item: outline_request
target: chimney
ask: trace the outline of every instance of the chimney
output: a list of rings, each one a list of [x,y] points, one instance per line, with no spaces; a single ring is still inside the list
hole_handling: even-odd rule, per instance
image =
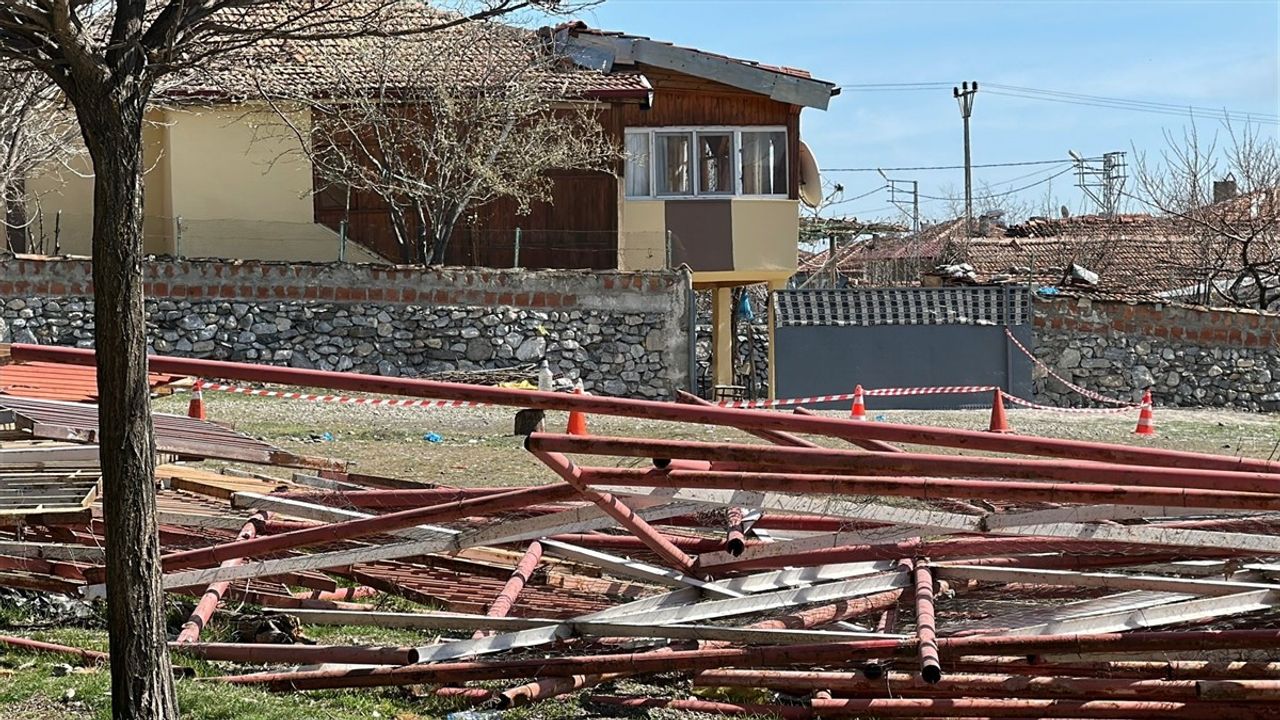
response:
[[[1213,200],[1215,204],[1220,203],[1233,198],[1237,196],[1238,192],[1237,182],[1231,173],[1227,177],[1220,181],[1213,182]]]

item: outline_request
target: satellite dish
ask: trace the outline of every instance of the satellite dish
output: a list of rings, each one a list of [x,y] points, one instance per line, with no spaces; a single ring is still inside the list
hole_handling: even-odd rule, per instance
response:
[[[800,179],[799,198],[807,207],[816,208],[821,204],[823,198],[821,180],[819,168],[813,154],[804,142],[799,141],[799,159]]]

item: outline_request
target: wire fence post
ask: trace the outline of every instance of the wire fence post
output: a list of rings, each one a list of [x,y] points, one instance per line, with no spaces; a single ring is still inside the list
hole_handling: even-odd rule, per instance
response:
[[[673,252],[672,231],[668,230],[665,233],[665,269],[671,269],[673,261]]]
[[[516,227],[514,231],[513,260],[513,268],[520,268],[520,250],[522,231],[521,227]]]
[[[182,217],[178,215],[175,219],[175,242],[174,249],[175,257],[182,258],[181,246],[183,227]]]
[[[348,233],[348,220],[344,218],[339,225],[339,232],[338,261],[345,262],[346,249]]]

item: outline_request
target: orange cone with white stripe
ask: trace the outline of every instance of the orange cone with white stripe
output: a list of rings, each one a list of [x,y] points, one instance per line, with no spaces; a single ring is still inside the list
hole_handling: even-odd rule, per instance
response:
[[[997,433],[1009,433],[1013,432],[1008,423],[1003,401],[1003,394],[1000,388],[996,388],[993,392],[993,402],[988,432]]]
[[[1152,436],[1156,435],[1153,418],[1153,406],[1151,393],[1148,388],[1144,394],[1141,405],[1140,414],[1137,425],[1134,431],[1135,434]]]
[[[866,420],[866,410],[864,400],[864,392],[861,384],[855,387],[853,402],[851,408],[850,418],[853,420]]]
[[[198,380],[194,383],[193,390],[193,394],[188,407],[188,417],[201,420],[206,420],[206,412],[203,399],[201,382]]]
[[[566,432],[570,435],[585,436],[588,434],[586,417],[585,413],[578,411],[570,411]],[[578,380],[573,390],[573,394],[578,395],[586,395],[582,381]]]

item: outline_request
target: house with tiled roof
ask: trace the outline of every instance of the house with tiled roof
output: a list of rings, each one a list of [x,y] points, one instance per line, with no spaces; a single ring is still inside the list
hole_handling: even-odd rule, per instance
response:
[[[839,89],[798,69],[760,63],[618,32],[606,32],[575,22],[536,30],[511,27],[513,63],[530,38],[555,60],[547,76],[567,105],[590,106],[626,158],[613,173],[568,171],[554,174],[551,203],[537,203],[526,211],[500,200],[467,213],[450,244],[447,264],[512,267],[514,235],[520,230],[520,266],[640,270],[687,263],[701,285],[783,281],[794,272],[801,174],[800,113],[806,107],[824,109]],[[146,250],[158,254],[287,260],[335,260],[340,256],[339,227],[346,227],[346,260],[405,262],[380,200],[318,182],[303,153],[289,151],[298,139],[271,127],[280,124],[260,93],[326,93],[335,63],[356,74],[379,38],[333,37],[326,38],[274,40],[244,51],[165,90],[146,127]],[[92,202],[87,165],[31,181],[46,234],[57,224],[61,251],[87,254]],[[379,19],[382,35],[440,22],[440,14],[415,0],[406,0],[397,16]],[[475,62],[503,62],[500,51]],[[252,12],[271,13],[275,5],[254,5]],[[272,18],[243,17],[238,22],[270,22]],[[431,77],[413,77],[403,82],[431,83]],[[310,119],[300,110],[296,122],[304,126]]]
[[[800,196],[821,192],[815,164],[801,140],[800,112],[806,108],[825,109],[840,89],[801,70],[571,23],[534,30],[505,26],[517,48],[537,47],[554,61],[540,64],[560,98],[554,105],[590,108],[624,157],[612,172],[551,172],[551,200],[523,208],[502,199],[468,210],[454,228],[444,259],[445,264],[503,267],[646,270],[687,265],[697,288],[712,290],[718,312],[716,382],[730,382],[729,309],[732,288],[763,282],[781,288],[796,270]],[[145,250],[154,254],[272,260],[404,262],[412,259],[397,239],[383,199],[322,180],[265,97],[325,96],[334,86],[331,69],[340,62],[344,75],[359,75],[382,39],[439,24],[440,14],[417,0],[404,0],[395,15],[354,19],[350,32],[328,31],[321,37],[275,39],[243,50],[165,90],[145,128]],[[91,169],[84,164],[28,182],[40,231],[57,232],[60,251],[88,255],[92,205]],[[254,4],[228,21],[269,27],[281,19],[252,15],[278,11],[280,4]],[[474,64],[482,76],[483,62],[524,61],[516,50],[450,60]],[[314,120],[309,111],[284,108],[292,127],[306,127]],[[429,84],[430,71],[397,82]],[[376,36],[363,36],[361,23],[376,25]]]

